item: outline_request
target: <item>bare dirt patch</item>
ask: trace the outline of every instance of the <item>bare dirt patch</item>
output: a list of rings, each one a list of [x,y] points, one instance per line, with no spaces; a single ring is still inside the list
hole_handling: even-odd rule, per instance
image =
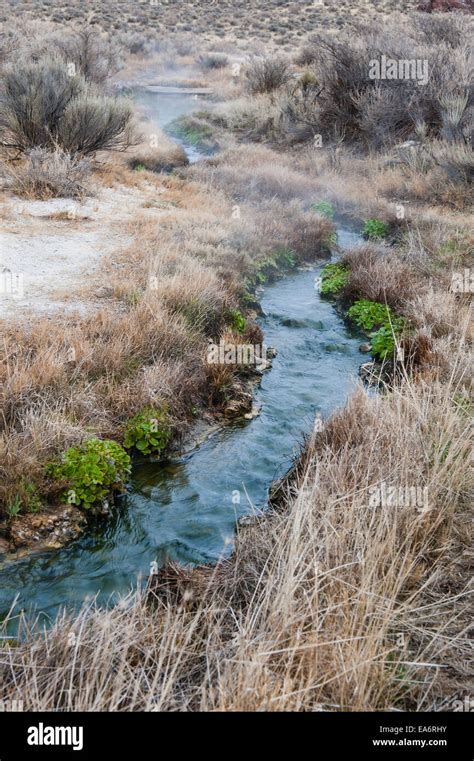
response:
[[[29,313],[50,314],[62,309],[84,313],[94,308],[97,294],[104,288],[103,276],[99,272],[103,257],[130,245],[132,239],[123,232],[122,223],[129,221],[143,205],[143,194],[137,187],[101,188],[96,197],[78,203],[69,199],[54,199],[47,201],[27,201],[12,197],[3,204],[4,229],[1,235],[0,266],[4,287],[0,297],[0,318],[24,317]]]

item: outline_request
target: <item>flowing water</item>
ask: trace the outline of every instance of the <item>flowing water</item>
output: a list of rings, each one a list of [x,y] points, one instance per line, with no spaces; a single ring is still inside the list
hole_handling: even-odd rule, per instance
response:
[[[306,432],[311,430],[316,413],[326,415],[343,404],[355,381],[361,358],[358,347],[361,337],[348,329],[330,302],[321,297],[314,283],[320,267],[297,271],[266,287],[260,299],[264,314],[259,321],[265,335],[265,345],[276,347],[278,354],[256,390],[255,401],[261,412],[255,419],[234,421],[212,432],[206,440],[187,454],[165,462],[143,462],[135,464],[128,494],[122,498],[110,519],[98,519],[81,538],[61,550],[37,554],[5,564],[0,569],[0,616],[6,612],[18,594],[17,609],[26,608],[52,616],[61,606],[78,606],[89,597],[97,595],[101,602],[113,601],[149,573],[151,563],[172,559],[184,563],[213,562],[232,551],[236,520],[239,516],[265,507],[271,483],[288,470]],[[343,247],[359,243],[359,235],[346,229],[339,229],[339,244]]]
[[[195,93],[189,92],[184,95],[174,92],[167,94],[162,92],[158,95],[150,91],[142,90],[136,96],[136,101],[146,116],[160,127],[166,131],[167,126],[182,116],[187,116],[201,109],[206,102],[206,97]],[[205,154],[196,146],[190,145],[178,137],[172,136],[173,140],[185,149],[188,159],[191,164],[203,158]]]

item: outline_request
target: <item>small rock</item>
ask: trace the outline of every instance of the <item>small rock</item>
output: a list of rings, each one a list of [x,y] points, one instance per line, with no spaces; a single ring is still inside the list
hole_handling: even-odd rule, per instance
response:
[[[266,358],[268,359],[272,359],[276,357],[278,353],[277,349],[275,347],[269,346],[266,350]]]
[[[248,420],[252,420],[260,415],[260,408],[253,406],[251,411],[248,413],[244,414],[244,419]]]
[[[371,344],[369,343],[361,343],[359,347],[359,351],[361,351],[363,353],[369,353],[371,350]]]
[[[235,398],[228,403],[224,411],[225,416],[230,418],[241,417],[245,414],[251,412],[253,404],[252,394],[245,392],[238,388],[236,392]]]
[[[263,359],[255,365],[255,373],[259,375],[263,375],[264,372],[272,368],[272,361],[267,359]]]
[[[374,362],[368,362],[362,364],[359,368],[359,376],[364,380],[368,380],[374,372],[376,366]]]
[[[11,541],[15,548],[33,545],[39,543],[46,548],[55,549],[63,546],[80,535],[86,520],[84,514],[77,508],[72,505],[66,505],[45,513],[24,515],[17,518],[11,523],[9,532]]]

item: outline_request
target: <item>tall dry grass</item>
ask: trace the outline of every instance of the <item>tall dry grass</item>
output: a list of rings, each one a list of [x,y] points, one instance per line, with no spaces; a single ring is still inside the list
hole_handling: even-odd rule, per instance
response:
[[[465,686],[465,661],[469,653],[468,569],[463,554],[467,540],[466,515],[470,475],[465,463],[473,447],[469,421],[453,401],[456,385],[415,385],[406,379],[388,398],[368,396],[362,389],[330,420],[321,435],[309,441],[295,478],[281,488],[277,506],[252,525],[240,529],[234,557],[212,568],[189,571],[171,566],[150,579],[148,590],[134,593],[108,612],[89,602],[78,615],[60,615],[43,635],[31,623],[22,622],[22,642],[0,650],[0,697],[24,700],[26,710],[197,710],[201,711],[424,710],[448,705]],[[371,506],[369,489],[383,481],[394,485],[427,487],[428,505]]]

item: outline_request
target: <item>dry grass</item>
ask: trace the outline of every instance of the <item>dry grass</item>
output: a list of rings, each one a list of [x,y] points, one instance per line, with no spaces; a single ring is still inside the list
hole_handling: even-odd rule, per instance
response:
[[[343,297],[385,301],[410,321],[417,364],[411,377],[402,369],[394,384],[377,396],[361,389],[309,440],[291,478],[278,486],[270,511],[239,530],[234,556],[212,568],[165,568],[142,590],[108,611],[89,602],[78,615],[59,615],[47,633],[23,619],[21,643],[0,649],[0,698],[23,699],[27,710],[295,710],[426,710],[447,707],[460,695],[472,693],[465,666],[469,656],[468,559],[472,437],[472,332],[470,295],[450,293],[451,274],[472,264],[472,241],[467,230],[466,198],[473,170],[469,150],[445,143],[452,125],[452,102],[439,117],[440,142],[419,138],[423,148],[362,155],[333,135],[322,150],[300,145],[283,153],[267,145],[235,145],[235,137],[292,144],[282,132],[280,97],[246,97],[224,68],[208,73],[233,100],[216,109],[211,123],[223,132],[228,151],[161,181],[160,203],[167,215],[157,220],[147,206],[127,229],[135,243],[106,270],[115,309],[84,319],[41,322],[30,329],[5,327],[2,374],[1,497],[7,506],[25,472],[47,493],[43,463],[92,432],[119,438],[128,416],[147,404],[168,404],[177,434],[186,427],[190,405],[221,405],[236,377],[228,368],[211,368],[203,362],[207,337],[228,336],[227,311],[238,304],[242,281],[279,248],[292,252],[297,262],[326,254],[333,225],[310,208],[319,200],[332,201],[338,211],[363,219],[375,216],[389,223],[398,245],[366,245],[346,255],[352,271]],[[280,34],[305,39],[310,28],[344,26],[355,6],[268,3],[264,13],[256,14],[253,1],[236,20],[235,3],[196,5],[187,21],[178,24],[168,5],[130,7],[128,18],[114,17],[110,4],[92,4],[99,24],[138,34],[154,17],[157,31],[133,52],[137,39],[128,40],[133,56],[176,53],[176,67],[198,61],[194,40],[199,33],[209,41],[224,36],[233,55],[232,30],[246,40],[251,53],[253,36],[278,43]],[[371,496],[380,485],[426,490],[427,502],[374,505]],[[139,188],[159,180],[148,172],[130,172],[123,163],[102,172],[102,179]],[[82,15],[83,9],[66,3],[61,11],[47,5],[45,12],[58,22]],[[436,46],[444,27],[440,21],[421,21],[430,46]],[[158,167],[142,145],[136,159],[151,171]],[[360,15],[389,10],[383,3],[366,3]],[[310,66],[316,58],[307,51],[296,63]],[[394,212],[401,202],[407,214],[400,221]],[[161,39],[173,25],[173,42]],[[27,16],[34,3],[18,4]]]
[[[54,197],[82,198],[89,193],[87,186],[87,180],[91,172],[91,163],[89,159],[67,154],[57,147],[54,151],[49,151],[43,148],[34,148],[27,153],[26,157],[19,165],[13,162],[4,164],[4,170],[9,179],[8,188],[19,197],[44,200]]]
[[[460,555],[467,540],[465,522],[469,482],[464,464],[472,445],[467,418],[451,403],[456,387],[403,384],[388,398],[369,398],[362,390],[329,423],[319,440],[310,442],[298,477],[281,507],[240,532],[234,558],[211,569],[188,572],[171,566],[150,580],[152,593],[132,596],[107,613],[89,603],[77,617],[60,616],[44,636],[39,636],[33,625],[24,623],[24,642],[0,654],[0,695],[27,700],[27,710],[270,710],[427,710],[455,698],[457,689],[466,689],[463,663],[469,653],[467,633],[469,622],[466,573]],[[369,489],[383,481],[396,485],[428,487],[428,510],[407,505],[371,507]]]
[[[155,125],[145,122],[140,125],[140,132],[141,142],[134,148],[127,152],[127,163],[132,169],[140,171],[146,170],[154,172],[168,172],[178,167],[182,167],[188,165],[188,159],[183,148],[174,142],[161,130]]]

